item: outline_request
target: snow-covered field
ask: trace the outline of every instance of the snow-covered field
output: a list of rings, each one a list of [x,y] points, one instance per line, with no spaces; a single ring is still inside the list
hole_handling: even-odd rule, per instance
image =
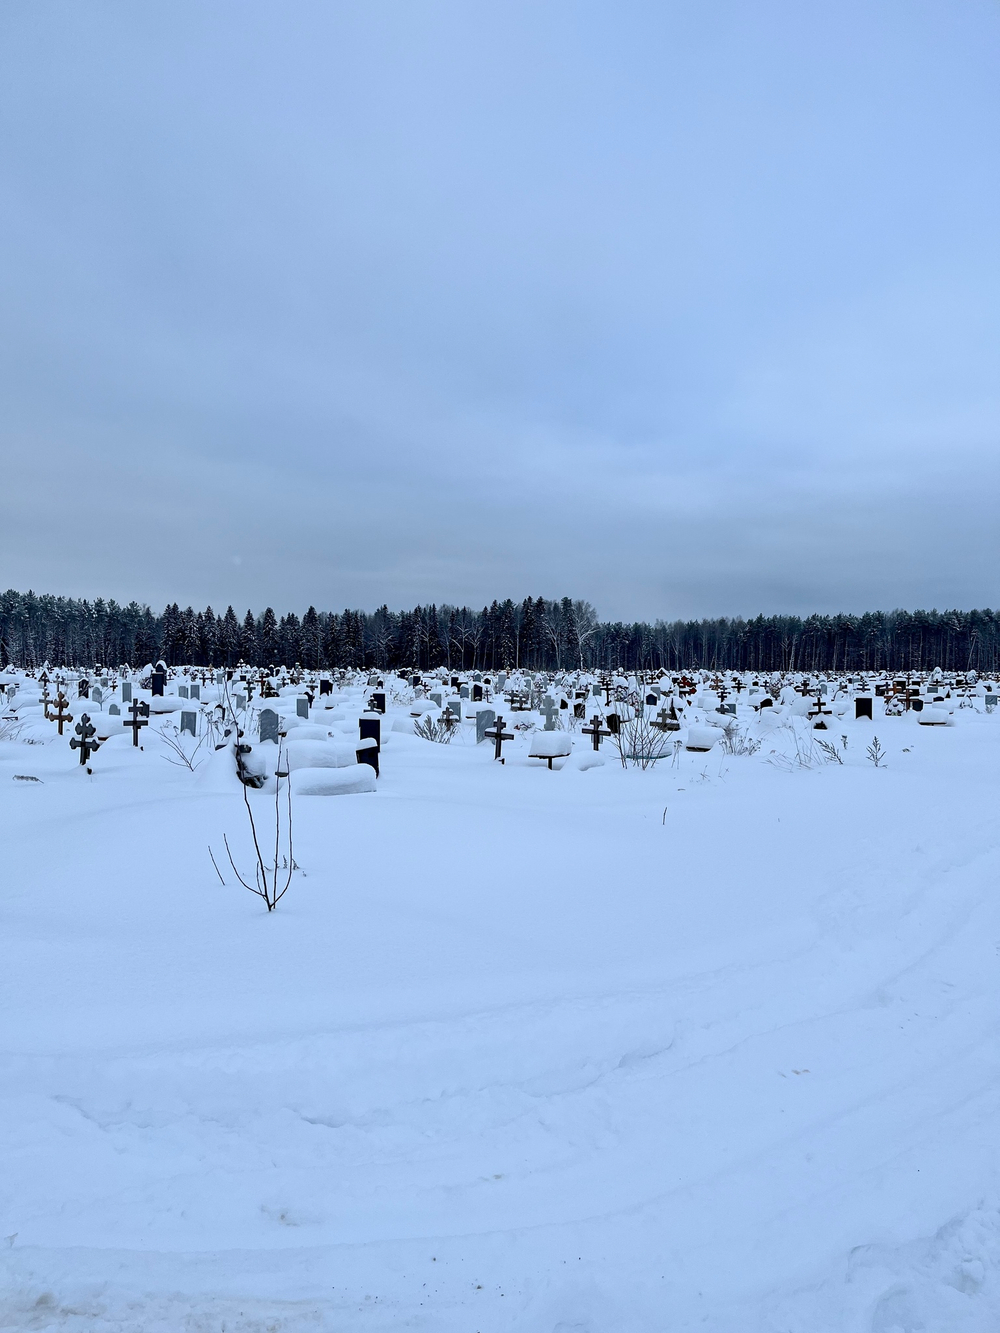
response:
[[[228,747],[193,771],[169,763],[155,715],[134,749],[130,732],[107,739],[86,768],[34,709],[17,738],[0,742],[2,945],[0,1328],[164,1333],[175,1330],[432,1330],[436,1333],[675,1333],[986,1333],[1000,1328],[1000,1101],[997,982],[1000,959],[1000,709],[956,708],[948,726],[920,726],[917,716],[834,719],[828,733],[843,762],[774,763],[808,742],[806,718],[764,725],[741,697],[739,725],[763,745],[753,756],[678,749],[649,770],[623,769],[608,740],[589,769],[590,742],[576,731],[572,758],[552,769],[527,757],[533,732],[506,743],[502,766],[466,721],[448,746],[415,737],[407,704],[389,705],[376,793],[294,798],[294,853],[300,868],[275,913],[211,864],[208,846],[248,867],[252,848],[241,785]],[[356,733],[366,690],[332,696],[341,738]],[[263,822],[275,806],[267,787],[249,795]],[[876,733],[887,753],[877,768],[865,753]]]

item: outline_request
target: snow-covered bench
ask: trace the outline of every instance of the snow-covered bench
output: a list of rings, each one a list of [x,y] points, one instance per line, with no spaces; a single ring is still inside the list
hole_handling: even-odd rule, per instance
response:
[[[553,759],[568,757],[572,750],[572,740],[569,734],[562,732],[535,732],[529,753],[529,758],[537,758],[546,760],[550,770],[552,769]]]

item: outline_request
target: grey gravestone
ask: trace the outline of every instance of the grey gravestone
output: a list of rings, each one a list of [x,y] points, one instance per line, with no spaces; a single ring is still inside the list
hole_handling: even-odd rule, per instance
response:
[[[296,700],[296,714],[299,718],[308,719],[309,715],[309,706],[308,699],[304,697],[298,697]]]
[[[478,744],[486,739],[486,731],[494,725],[496,718],[494,710],[486,708],[478,710],[476,714],[476,743]]]
[[[545,717],[544,730],[549,731],[555,730],[555,721],[558,710],[553,699],[548,696],[544,697],[541,710]]]
[[[178,697],[186,699],[190,697],[188,685],[180,685],[178,688]]]
[[[428,695],[430,701],[436,704],[439,709],[443,706],[443,694],[439,692],[433,692]]]
[[[182,711],[180,715],[180,731],[182,734],[186,732],[195,738],[197,732],[197,714],[194,712]]]
[[[235,697],[235,706],[237,711],[241,711],[245,709],[247,704],[247,696],[242,694],[237,694]]]
[[[279,739],[279,716],[273,709],[265,708],[260,711],[258,722],[260,741],[273,741],[277,743]]]
[[[505,686],[507,678],[507,674],[504,672],[499,672],[497,679],[497,687],[499,690],[503,690]]]
[[[447,708],[450,708],[455,717],[460,721],[462,717],[462,700],[458,699],[450,699],[446,705]]]
[[[190,698],[193,700],[200,700],[201,697],[200,692],[201,687],[200,684],[194,683],[190,685]]]
[[[222,685],[225,681],[225,674],[220,671],[216,672],[214,677],[214,681],[216,685]]]
[[[109,715],[120,716],[120,708],[116,703],[112,703],[109,707],[108,711]]]
[[[482,673],[476,672],[473,676],[473,681],[478,683],[482,681]]]
[[[461,699],[466,700],[470,699],[470,689],[468,685],[462,685],[459,692]]]
[[[130,703],[132,700],[132,685],[128,682],[123,682],[121,688],[122,703]]]
[[[91,695],[92,701],[101,706],[103,702],[103,692],[99,686],[95,686],[92,691]]]

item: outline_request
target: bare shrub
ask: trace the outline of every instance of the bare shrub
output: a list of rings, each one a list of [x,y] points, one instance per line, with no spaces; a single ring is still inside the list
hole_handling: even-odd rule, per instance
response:
[[[441,717],[428,714],[414,722],[414,734],[419,737],[432,742],[443,744],[450,744],[456,727],[454,723],[449,724]]]

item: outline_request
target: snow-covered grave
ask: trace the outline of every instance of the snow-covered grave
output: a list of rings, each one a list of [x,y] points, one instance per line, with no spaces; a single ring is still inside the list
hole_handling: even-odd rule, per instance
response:
[[[849,676],[623,673],[205,671],[153,663],[143,669],[0,672],[0,795],[3,833],[2,1328],[85,1330],[525,1330],[529,1333],[983,1331],[1000,1326],[999,1089],[995,1069],[1000,898],[996,800],[1000,739],[997,683],[946,672]]]

